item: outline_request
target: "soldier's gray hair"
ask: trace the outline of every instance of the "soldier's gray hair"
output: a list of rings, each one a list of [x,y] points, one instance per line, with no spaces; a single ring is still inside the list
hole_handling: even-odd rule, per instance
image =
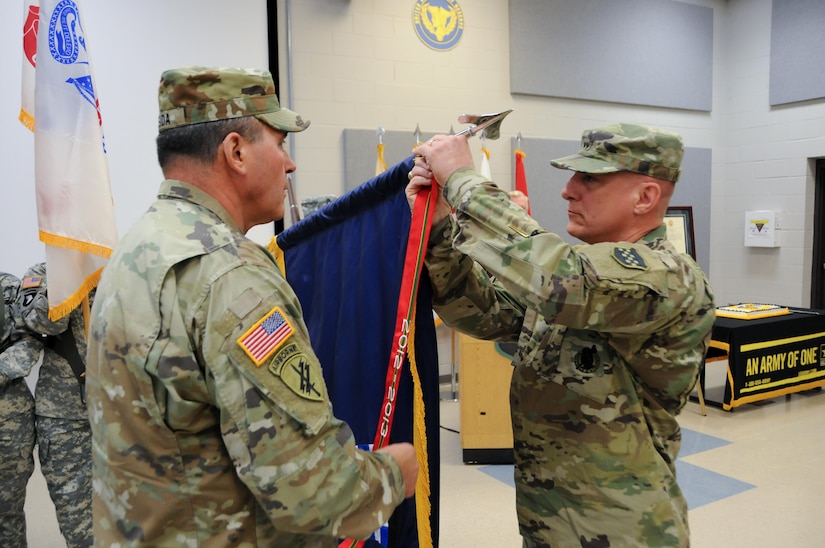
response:
[[[259,138],[263,131],[263,125],[255,117],[241,117],[230,119],[220,120],[183,126],[169,129],[159,134],[156,141],[158,160],[161,168],[165,167],[171,159],[177,156],[185,156],[209,164],[214,160],[217,149],[229,133],[235,132],[253,142]]]

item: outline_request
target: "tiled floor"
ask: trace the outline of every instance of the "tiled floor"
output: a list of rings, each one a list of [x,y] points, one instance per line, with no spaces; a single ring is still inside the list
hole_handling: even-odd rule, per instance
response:
[[[703,417],[697,403],[688,403],[679,418],[683,431],[683,445],[677,465],[677,475],[690,507],[691,544],[693,548],[787,548],[825,546],[822,510],[825,496],[825,391],[778,398],[761,405],[747,405],[729,413],[710,406]],[[442,445],[440,546],[452,548],[487,546],[521,547],[515,515],[512,465],[467,465],[462,463],[459,436],[459,402],[441,401]]]
[[[701,416],[697,403],[688,403],[680,417],[684,439],[677,469],[679,480],[688,500],[693,548],[745,548],[776,547],[785,548],[825,546],[822,510],[825,496],[825,391],[778,398],[761,405],[746,405],[730,413],[709,406],[706,416]],[[474,548],[480,546],[521,547],[517,528],[511,466],[467,465],[463,463],[459,435],[460,386],[459,401],[441,401],[441,457],[440,544],[442,548]],[[53,509],[41,476],[37,473],[30,483],[27,505],[29,546],[33,548],[60,548],[66,546],[57,528]]]

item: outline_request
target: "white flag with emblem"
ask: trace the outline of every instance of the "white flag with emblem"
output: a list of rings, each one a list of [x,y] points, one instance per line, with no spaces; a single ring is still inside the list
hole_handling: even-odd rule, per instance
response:
[[[76,0],[44,0],[40,2],[28,0],[26,4],[26,22],[24,26],[23,91],[21,122],[32,121],[35,137],[35,175],[39,236],[44,243],[48,278],[49,315],[52,320],[61,318],[76,308],[96,285],[117,238],[101,118],[88,49],[89,44],[81,16],[81,8]],[[33,101],[30,95],[32,86],[25,81],[34,72]],[[36,41],[31,38],[31,31],[36,32]],[[30,50],[36,42],[36,54]]]

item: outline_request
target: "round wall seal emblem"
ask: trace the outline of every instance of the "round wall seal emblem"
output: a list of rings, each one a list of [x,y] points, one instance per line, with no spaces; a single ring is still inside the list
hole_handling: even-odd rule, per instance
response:
[[[413,15],[413,23],[416,34],[423,43],[432,49],[442,51],[446,51],[455,47],[462,37],[464,28],[464,15],[456,0],[417,0],[414,6]]]

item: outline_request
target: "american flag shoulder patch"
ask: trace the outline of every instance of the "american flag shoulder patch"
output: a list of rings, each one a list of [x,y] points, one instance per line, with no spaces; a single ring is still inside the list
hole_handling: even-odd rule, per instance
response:
[[[237,343],[252,360],[256,366],[260,366],[267,359],[294,333],[292,326],[280,307],[276,306],[242,335],[237,339]]]
[[[38,287],[42,284],[42,276],[27,276],[23,278],[21,285],[23,289],[29,288]]]

